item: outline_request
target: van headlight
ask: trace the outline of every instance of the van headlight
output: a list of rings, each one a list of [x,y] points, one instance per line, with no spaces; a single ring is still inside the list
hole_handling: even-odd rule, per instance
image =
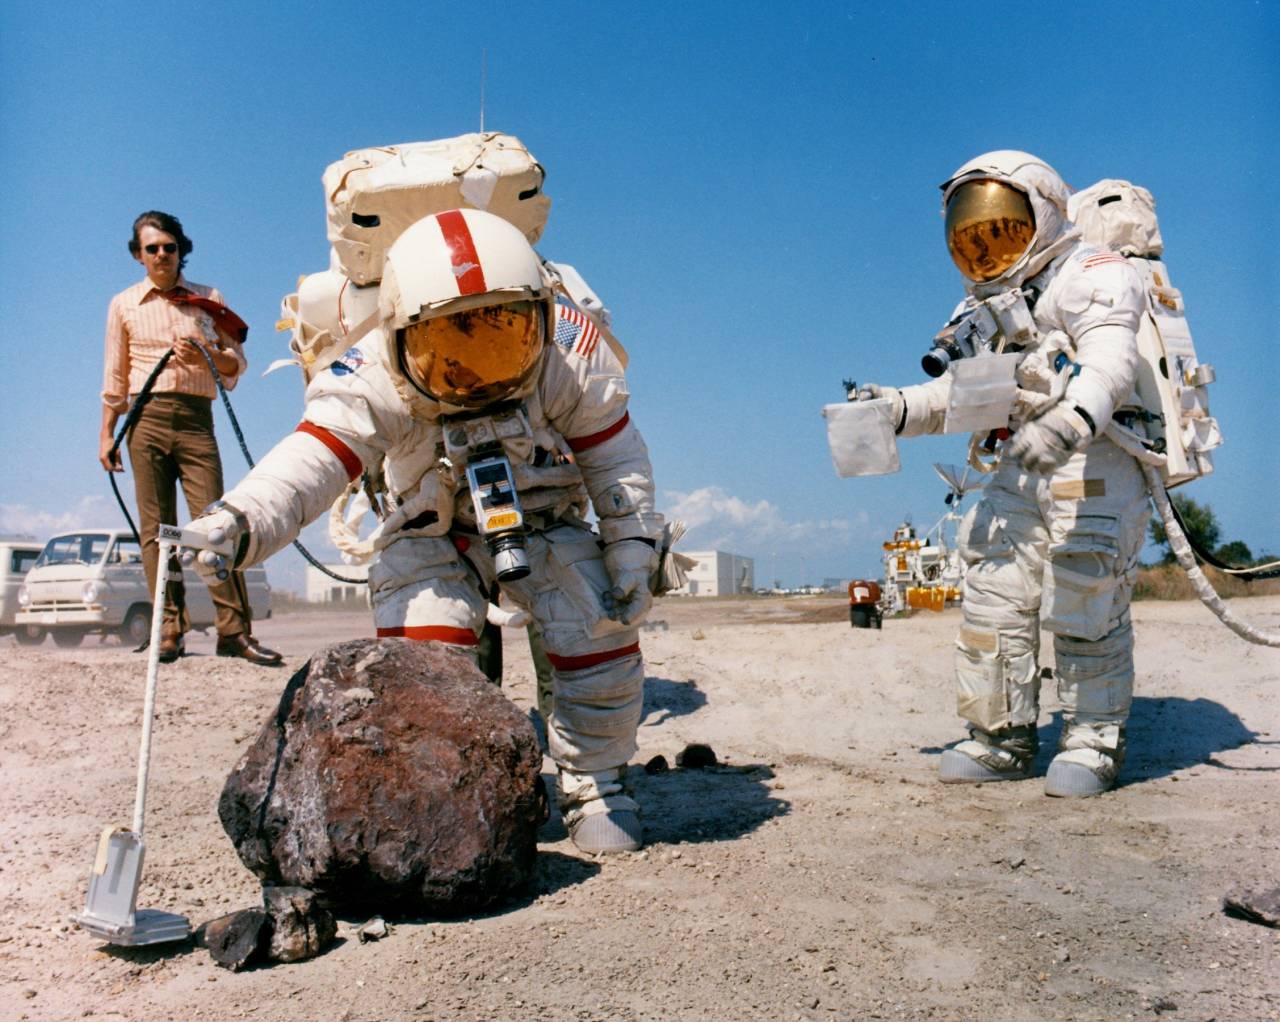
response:
[[[19,587],[17,594],[17,601],[19,606],[25,608],[31,604],[31,599],[28,587],[24,584]]]
[[[101,593],[100,587],[96,581],[90,581],[85,583],[81,590],[82,602],[86,604],[92,604],[97,603]]]

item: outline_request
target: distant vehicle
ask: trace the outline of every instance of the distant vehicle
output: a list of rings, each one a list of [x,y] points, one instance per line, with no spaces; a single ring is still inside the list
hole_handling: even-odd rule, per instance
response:
[[[35,541],[15,540],[0,540],[0,635],[14,634],[16,641],[24,645],[34,645],[44,640],[44,630],[41,626],[16,624],[16,615],[19,609],[18,592],[27,573],[41,554],[41,544]]]
[[[131,532],[115,528],[64,533],[49,539],[18,590],[16,626],[48,630],[57,646],[77,647],[88,633],[119,634],[127,644],[138,645],[149,637],[152,605],[139,546]],[[186,567],[184,574],[187,611],[194,629],[205,630],[214,624],[214,608],[208,589],[194,569]],[[270,618],[270,587],[262,566],[245,571],[253,619]],[[44,633],[30,641],[40,642]]]

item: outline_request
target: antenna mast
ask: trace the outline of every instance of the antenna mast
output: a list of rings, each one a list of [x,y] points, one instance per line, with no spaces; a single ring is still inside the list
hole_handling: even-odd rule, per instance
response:
[[[487,57],[487,49],[482,49],[481,71],[480,78],[480,134],[484,133],[485,92]]]

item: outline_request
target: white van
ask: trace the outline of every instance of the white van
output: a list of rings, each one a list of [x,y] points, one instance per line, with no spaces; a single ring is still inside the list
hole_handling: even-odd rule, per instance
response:
[[[47,629],[57,646],[76,647],[88,633],[119,634],[126,643],[137,646],[150,635],[151,599],[143,567],[140,547],[129,530],[103,529],[64,533],[48,540],[18,591],[16,625]],[[185,568],[184,577],[187,609],[193,629],[206,630],[214,624],[214,608],[208,589],[194,568]],[[264,567],[252,567],[245,572],[253,619],[270,618],[270,590]]]
[[[25,645],[34,645],[44,640],[44,629],[39,626],[30,625],[16,626],[16,615],[19,609],[18,592],[27,573],[39,557],[43,545],[36,541],[16,539],[0,539],[0,635],[13,634],[18,642]]]

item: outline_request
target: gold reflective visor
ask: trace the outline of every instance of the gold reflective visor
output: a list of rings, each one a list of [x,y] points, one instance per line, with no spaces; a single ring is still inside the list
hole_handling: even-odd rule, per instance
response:
[[[542,349],[544,332],[542,303],[526,300],[468,310],[412,324],[403,330],[401,345],[403,367],[418,388],[442,402],[466,408],[480,408],[510,396],[531,375]]]
[[[954,262],[964,275],[975,282],[986,282],[998,278],[1019,260],[1030,245],[1036,230],[1034,213],[1027,197],[1023,192],[1003,182],[987,179],[979,179],[961,184],[952,194],[946,206],[946,235],[948,248]]]

